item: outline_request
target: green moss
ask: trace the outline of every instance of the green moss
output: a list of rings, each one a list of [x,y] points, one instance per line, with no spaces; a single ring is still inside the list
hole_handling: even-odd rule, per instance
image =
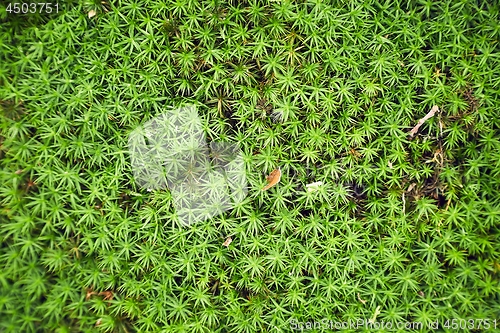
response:
[[[444,331],[455,331],[449,319],[489,319],[489,329],[477,320],[474,327],[493,332],[500,301],[500,142],[499,127],[500,91],[499,5],[466,1],[170,1],[123,0],[64,5],[58,14],[25,16],[6,12],[7,4],[0,5],[0,203],[0,332],[91,332],[285,332],[294,327],[292,323],[357,320],[374,318],[378,322],[421,322],[426,333],[437,320]],[[135,185],[126,142],[131,132],[169,107],[196,104],[209,141],[225,140],[241,144],[249,187],[248,197],[231,210],[186,228],[175,222],[174,200],[167,189],[148,191]],[[284,173],[279,184],[267,191],[261,191],[266,175],[279,166]],[[409,132],[436,104],[440,110],[410,138]],[[315,191],[307,191],[306,184],[323,182]],[[366,325],[349,331],[374,331]],[[230,235],[233,242],[227,247],[221,245]]]

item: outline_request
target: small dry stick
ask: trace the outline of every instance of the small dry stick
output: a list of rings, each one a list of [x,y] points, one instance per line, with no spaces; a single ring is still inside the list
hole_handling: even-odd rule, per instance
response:
[[[439,111],[439,107],[436,105],[434,105],[431,109],[424,117],[419,120],[415,127],[413,127],[409,133],[410,133],[410,137],[412,137],[416,134],[423,123],[429,119],[434,116],[435,113]]]
[[[94,291],[93,290],[92,286],[91,288],[86,288],[86,295],[85,299],[88,300],[90,299],[92,295],[96,295],[98,293]]]
[[[113,292],[111,291],[105,291],[101,292],[97,295],[102,295],[103,297],[104,295],[103,300],[107,300],[111,301],[113,298]]]
[[[405,208],[406,202],[405,197],[405,193],[403,190],[402,196],[403,206],[402,211],[403,215],[405,212]],[[406,191],[406,193],[408,193],[412,191],[416,184],[417,183],[414,183],[410,184],[410,185]]]
[[[405,194],[403,191],[402,196],[402,203],[403,201],[402,209],[402,213],[404,216],[405,212],[405,208],[406,202],[405,198]]]

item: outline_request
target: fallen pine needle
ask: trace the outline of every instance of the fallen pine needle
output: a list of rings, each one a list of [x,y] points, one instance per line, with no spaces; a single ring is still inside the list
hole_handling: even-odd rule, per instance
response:
[[[439,107],[436,105],[434,105],[431,109],[424,117],[419,120],[417,124],[413,127],[409,133],[410,133],[410,137],[413,137],[418,131],[422,124],[423,124],[429,119],[434,116],[435,113],[439,111]]]

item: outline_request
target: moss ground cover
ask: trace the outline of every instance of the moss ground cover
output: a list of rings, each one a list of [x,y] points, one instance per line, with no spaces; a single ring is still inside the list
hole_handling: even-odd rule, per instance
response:
[[[494,1],[202,1],[98,0],[62,3],[58,13],[16,14],[7,12],[9,1],[0,4],[0,203],[0,332],[286,332],[316,324],[309,332],[324,331],[329,323],[367,320],[364,325],[347,327],[345,332],[400,331],[500,331],[500,46],[500,5]],[[169,189],[148,191],[135,185],[126,142],[131,132],[167,108],[190,104],[197,106],[208,140],[239,143],[244,155],[249,194],[231,210],[185,228],[177,222]],[[265,177],[278,167],[283,172],[278,184],[264,192]],[[432,110],[437,110],[411,136],[410,131]],[[395,325],[406,322],[422,324],[406,329]]]

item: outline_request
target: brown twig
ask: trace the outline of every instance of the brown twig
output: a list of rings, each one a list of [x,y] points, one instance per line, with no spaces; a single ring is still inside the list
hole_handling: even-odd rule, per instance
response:
[[[409,131],[410,137],[413,137],[418,131],[422,124],[423,124],[429,119],[434,116],[435,113],[439,111],[439,107],[436,105],[434,105],[431,109],[424,117],[420,119],[416,125]]]

